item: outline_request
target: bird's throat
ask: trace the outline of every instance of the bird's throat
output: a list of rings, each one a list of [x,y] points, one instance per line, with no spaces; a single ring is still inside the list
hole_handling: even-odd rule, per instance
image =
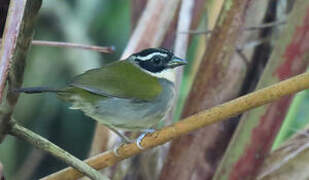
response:
[[[163,78],[168,80],[172,82],[174,82],[176,78],[176,71],[173,69],[168,69],[164,70],[160,72],[155,73],[147,71],[143,71],[151,75],[152,76],[159,78]]]

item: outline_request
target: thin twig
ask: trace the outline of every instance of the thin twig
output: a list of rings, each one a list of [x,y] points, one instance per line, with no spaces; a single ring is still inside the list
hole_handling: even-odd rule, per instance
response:
[[[32,45],[43,46],[56,47],[73,48],[77,48],[87,50],[96,51],[102,53],[112,53],[115,51],[115,47],[113,46],[103,46],[88,45],[76,43],[62,42],[54,41],[36,40],[32,40]],[[3,39],[0,39],[0,44],[2,40]]]
[[[221,121],[240,114],[244,112],[262,105],[275,101],[284,96],[292,94],[309,88],[309,72],[307,72],[281,82],[259,90],[244,96],[240,97],[228,102],[200,112],[182,120],[172,125],[155,132],[144,137],[141,144],[144,149],[142,150],[137,147],[135,143],[128,144],[121,146],[118,150],[118,155],[117,156],[112,152],[106,152],[86,160],[88,164],[96,169],[102,169],[111,166],[120,161],[140,153],[148,149],[165,143],[180,136],[191,132],[208,125],[219,122]],[[46,177],[42,180],[70,180],[79,178],[81,174],[72,168],[67,168],[65,169]]]
[[[188,34],[201,35],[199,34],[204,35],[210,34],[214,31],[210,30],[203,31],[197,30],[190,30],[188,31],[180,31],[177,33],[184,34]]]
[[[244,30],[250,31],[254,30],[258,30],[271,27],[282,25],[286,24],[286,20],[282,20],[280,21],[276,21],[268,23],[261,24],[256,26],[245,27]]]
[[[265,28],[267,28],[281,25],[286,24],[286,20],[281,20],[283,21],[278,21],[262,24],[254,26],[246,27],[243,29],[247,31],[258,30]],[[181,31],[177,33],[185,33],[199,35],[206,35],[212,33],[212,30],[201,31],[197,30],[192,30],[188,31]]]
[[[37,40],[33,40],[32,43],[34,45],[45,46],[56,47],[73,48],[77,48],[82,49],[95,51],[103,53],[113,53],[115,51],[115,47],[113,46],[102,47],[102,46],[87,45],[83,44],[75,43],[64,42],[50,41]]]
[[[46,139],[38,135],[30,130],[23,127],[12,121],[14,123],[10,132],[9,133],[14,136],[22,139],[28,142],[38,148],[44,151],[49,153],[59,159],[60,159],[76,169],[82,173],[90,177],[94,180],[108,180],[109,178],[105,176],[104,176],[94,169],[87,164],[72,155]]]

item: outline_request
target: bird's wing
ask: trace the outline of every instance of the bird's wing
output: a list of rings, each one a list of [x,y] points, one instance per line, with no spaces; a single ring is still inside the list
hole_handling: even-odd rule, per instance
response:
[[[112,97],[126,98],[138,100],[143,100],[148,101],[153,99],[162,92],[162,88],[157,78],[150,75],[144,72],[134,65],[127,61],[119,61],[102,67],[97,69],[93,69],[86,72],[80,75],[76,76],[70,84],[71,86],[83,89],[92,93]]]

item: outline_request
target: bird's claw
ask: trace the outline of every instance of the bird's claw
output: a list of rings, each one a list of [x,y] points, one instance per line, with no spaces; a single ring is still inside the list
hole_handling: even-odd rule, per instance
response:
[[[113,150],[113,152],[116,157],[120,157],[119,152],[118,154],[118,150],[121,146],[122,145],[115,147]]]
[[[114,149],[113,147],[113,152],[116,157],[120,157],[120,154],[118,152],[119,148],[123,146],[123,145],[130,144],[128,143],[121,143],[120,145],[115,147]],[[131,141],[130,143],[132,143]]]
[[[141,143],[143,139],[147,134],[155,132],[155,129],[148,129],[144,130],[144,131],[136,140],[136,144],[139,149],[142,150],[144,149],[141,144]]]
[[[155,129],[146,129],[136,140],[136,144],[139,149],[142,150],[144,149],[141,144],[141,143],[143,139],[147,134],[155,132]],[[119,148],[124,145],[126,144],[133,143],[131,139],[130,141],[128,138],[122,138],[123,142],[120,146],[117,146],[117,147],[113,149],[113,153],[114,153],[116,157],[120,157],[120,154],[118,152]]]

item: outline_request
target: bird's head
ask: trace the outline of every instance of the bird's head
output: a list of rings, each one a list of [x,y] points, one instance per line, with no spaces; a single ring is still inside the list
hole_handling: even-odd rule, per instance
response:
[[[158,74],[166,70],[170,69],[187,64],[187,62],[183,59],[176,57],[171,51],[161,48],[149,48],[133,54],[129,57],[129,61],[133,62],[137,65],[143,70],[151,74]]]

